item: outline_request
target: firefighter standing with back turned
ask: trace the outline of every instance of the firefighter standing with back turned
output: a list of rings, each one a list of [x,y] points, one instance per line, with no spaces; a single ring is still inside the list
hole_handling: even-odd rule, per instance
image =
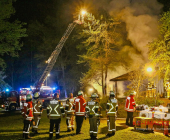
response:
[[[55,95],[53,100],[51,100],[47,108],[47,116],[50,120],[50,125],[49,136],[50,140],[53,136],[53,132],[54,126],[55,124],[56,134],[56,139],[59,138],[60,138],[59,132],[60,134],[60,128],[61,116],[63,115],[64,118],[64,109],[61,101],[59,100],[57,100],[57,95]]]
[[[115,125],[116,117],[116,113],[118,109],[118,102],[116,98],[115,97],[115,93],[112,91],[110,91],[110,97],[107,102],[106,110],[107,114],[107,120],[108,132],[107,136],[111,136],[115,134],[116,130],[116,123]]]
[[[87,101],[86,108],[86,113],[87,113],[89,117],[90,129],[90,135],[91,139],[97,139],[98,127],[100,123],[100,114],[99,110],[100,108],[99,103],[95,100],[99,97],[98,96],[96,93],[92,93],[91,96],[92,100],[88,102]]]
[[[38,130],[37,132],[40,121],[42,112],[42,104],[39,100],[39,92],[35,92],[33,98],[34,98],[33,103],[33,117],[34,115],[33,123],[32,132],[35,132],[33,133],[38,134]]]
[[[74,100],[73,95],[74,94],[70,93],[70,99],[69,97],[66,101],[66,104],[65,111],[67,115],[66,120],[67,127],[67,131],[69,132],[73,130],[74,130],[74,121],[75,119],[73,107]]]
[[[26,97],[26,103],[25,101],[24,106],[22,110],[22,114],[24,118],[24,122],[23,133],[23,138],[28,139],[32,138],[29,136],[29,131],[31,124],[31,122],[33,118],[33,112],[32,99],[32,95],[31,94],[27,94]]]
[[[125,109],[127,112],[126,125],[134,127],[133,126],[133,114],[136,104],[135,103],[134,96],[135,96],[133,91],[131,91],[130,95],[126,98]],[[129,122],[129,118],[130,120],[130,125]]]
[[[76,122],[76,134],[82,134],[81,129],[83,121],[85,116],[85,112],[86,102],[83,96],[83,91],[79,91],[78,94],[78,95],[75,99],[74,101],[73,108],[75,110]]]

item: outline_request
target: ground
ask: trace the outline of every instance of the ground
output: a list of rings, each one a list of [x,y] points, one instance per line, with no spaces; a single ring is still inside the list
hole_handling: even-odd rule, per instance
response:
[[[140,131],[135,131],[133,127],[127,127],[125,124],[125,118],[119,118],[116,122],[117,126],[117,130],[115,135],[109,138],[108,139],[105,135],[107,132],[107,120],[103,117],[100,124],[99,129],[98,139],[102,140],[104,139],[109,140],[113,139],[120,140],[134,140],[132,139],[141,140],[146,140],[150,139],[159,140],[169,140],[169,137],[163,135],[163,133],[152,133]],[[22,139],[22,132],[23,122],[22,117],[19,111],[14,112],[10,113],[0,113],[0,140],[17,140]],[[67,129],[65,121],[65,118],[62,118],[61,125],[60,133],[62,137],[61,139],[64,140],[82,140],[86,140],[90,139],[89,132],[89,125],[88,118],[83,122],[82,131],[85,134],[75,135],[75,131],[71,132],[66,132]],[[47,117],[46,116],[46,111],[44,110],[40,125],[39,126],[39,130],[40,134],[34,136],[31,132],[32,139],[37,140],[41,139],[43,140],[47,140],[49,135],[48,133],[49,131],[49,121]]]

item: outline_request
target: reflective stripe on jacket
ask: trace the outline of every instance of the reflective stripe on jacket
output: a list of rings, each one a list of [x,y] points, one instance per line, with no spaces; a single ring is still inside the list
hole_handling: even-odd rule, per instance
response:
[[[99,103],[95,101],[91,100],[92,101],[87,102],[86,109],[86,113],[90,116],[99,116],[100,115],[99,112]]]
[[[50,103],[47,108],[47,114],[49,117],[49,119],[57,119],[61,118],[61,115],[64,114],[64,109],[61,101],[59,100],[54,100],[56,99],[52,100],[51,99]]]
[[[38,99],[34,99],[33,102],[33,114],[36,115],[37,113],[37,115],[41,114],[42,109],[42,105],[40,101]]]
[[[75,98],[73,106],[74,106],[75,111],[75,115],[80,116],[84,116],[85,114],[86,101],[85,100],[82,95],[80,96],[79,96],[76,98]]]
[[[73,109],[74,98],[69,98],[68,100],[67,98],[65,110],[67,114],[74,114],[75,111]]]
[[[110,98],[107,102],[107,108],[106,106],[107,115],[111,116],[115,116],[116,114],[116,107],[118,107],[118,102],[116,98]]]
[[[125,106],[125,110],[129,112],[134,112],[134,108],[135,102],[133,95],[131,95],[127,97],[126,100]]]
[[[30,120],[30,122],[33,118],[33,110],[32,101],[30,101],[25,103],[24,104],[24,108],[22,110],[22,114],[25,120]]]

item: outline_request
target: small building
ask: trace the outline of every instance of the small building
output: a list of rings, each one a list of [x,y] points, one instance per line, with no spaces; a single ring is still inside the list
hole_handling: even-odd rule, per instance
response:
[[[127,92],[125,91],[130,90],[126,87],[130,84],[130,81],[128,80],[130,75],[133,71],[126,73],[117,77],[110,79],[111,82],[113,82],[113,90],[115,91],[116,95],[116,97],[122,98],[125,97],[124,92]],[[163,79],[161,79],[155,78],[153,83],[154,85],[153,89],[154,87],[156,91],[156,93],[158,93],[164,96],[165,98],[166,96],[165,88],[163,83]],[[143,91],[148,91],[146,90],[151,89],[147,87],[149,86],[148,85],[151,83],[149,82],[148,82],[147,78],[145,82],[144,80],[144,82],[146,86],[144,86]],[[152,95],[154,94],[149,94]]]

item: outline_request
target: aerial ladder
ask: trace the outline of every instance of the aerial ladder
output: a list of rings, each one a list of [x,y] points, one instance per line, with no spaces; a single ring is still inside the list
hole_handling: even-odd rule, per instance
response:
[[[82,15],[80,15],[78,16],[78,20],[76,20],[72,23],[69,24],[64,34],[60,40],[58,44],[47,61],[46,60],[47,65],[42,75],[37,83],[36,85],[35,83],[35,86],[36,90],[32,93],[39,91],[42,85],[46,79],[48,75],[52,69],[62,49],[64,45],[64,44],[73,30],[77,24],[83,24],[84,20],[84,14],[82,11]]]

